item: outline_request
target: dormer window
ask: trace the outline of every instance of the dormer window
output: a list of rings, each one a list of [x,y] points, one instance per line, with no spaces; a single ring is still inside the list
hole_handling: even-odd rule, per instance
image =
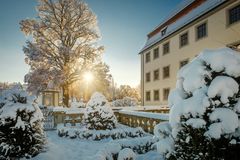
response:
[[[165,35],[167,30],[167,26],[165,27],[161,30],[161,36],[164,36]]]

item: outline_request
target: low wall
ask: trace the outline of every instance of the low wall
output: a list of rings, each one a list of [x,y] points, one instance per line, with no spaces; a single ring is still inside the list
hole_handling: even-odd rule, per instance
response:
[[[154,128],[156,124],[166,121],[168,121],[168,114],[164,113],[151,113],[147,112],[131,111],[118,111],[120,112],[115,112],[115,114],[117,118],[119,123],[132,127],[139,127],[143,128],[143,130],[149,133],[153,133]]]

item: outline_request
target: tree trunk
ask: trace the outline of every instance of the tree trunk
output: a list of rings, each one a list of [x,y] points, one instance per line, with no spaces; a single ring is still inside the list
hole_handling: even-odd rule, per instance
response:
[[[70,107],[69,104],[69,86],[70,85],[67,84],[63,85],[62,90],[63,88],[63,103],[64,107]]]

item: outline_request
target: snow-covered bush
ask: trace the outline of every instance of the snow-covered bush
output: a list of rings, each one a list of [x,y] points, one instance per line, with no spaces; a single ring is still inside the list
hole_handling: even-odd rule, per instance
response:
[[[118,159],[116,160],[136,160],[136,155],[133,151],[133,150],[129,148],[125,148],[121,150],[118,155]]]
[[[112,106],[117,107],[132,106],[137,106],[138,102],[136,98],[126,97],[122,98],[124,99],[116,99],[116,100],[112,102]]]
[[[87,104],[86,111],[84,114],[84,121],[89,129],[102,130],[111,129],[115,128],[116,124],[117,124],[117,120],[111,108],[110,107],[108,102],[105,97],[101,93],[95,92],[91,97],[91,98]]]
[[[239,145],[240,139],[240,123],[239,119],[240,113],[240,93],[239,89],[240,79],[240,57],[239,53],[227,48],[211,50],[205,50],[190,63],[185,66],[178,72],[176,89],[170,93],[169,100],[169,104],[171,108],[170,113],[170,122],[172,129],[172,135],[175,141],[175,151],[171,154],[177,159],[237,159],[238,152],[240,149]]]
[[[0,114],[0,159],[13,159],[23,157],[29,158],[37,155],[43,148],[45,141],[45,137],[42,126],[43,116],[38,106],[34,97],[30,96],[19,86],[15,86],[10,89],[3,92],[0,99],[1,103]]]
[[[169,123],[170,122],[162,122],[154,127],[154,135],[156,139],[157,137],[158,142],[154,144],[154,145],[159,153],[167,158],[169,158],[170,157],[172,152],[173,152],[174,146],[174,141],[172,136],[171,135],[171,127]]]
[[[83,101],[77,101],[76,97],[75,99],[74,97],[70,103],[71,104],[71,108],[85,108],[85,104],[86,105]]]

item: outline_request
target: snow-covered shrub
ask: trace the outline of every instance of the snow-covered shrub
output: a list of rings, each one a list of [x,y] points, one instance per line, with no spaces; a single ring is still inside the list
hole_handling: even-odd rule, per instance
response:
[[[111,129],[115,128],[116,124],[117,124],[117,120],[111,108],[110,107],[108,102],[105,97],[101,93],[95,92],[91,97],[91,98],[87,104],[86,111],[84,114],[84,121],[89,129],[102,130]]]
[[[136,160],[136,155],[133,151],[133,150],[129,148],[125,148],[121,150],[118,155],[118,159],[116,160]]]
[[[112,102],[112,106],[117,107],[132,106],[137,106],[138,102],[136,98],[126,97],[122,98],[124,99],[116,99],[116,100]]]
[[[123,128],[118,128],[110,130],[88,130],[81,128],[63,127],[58,127],[58,135],[61,137],[66,137],[83,139],[94,140],[101,140],[110,138],[113,139],[131,138],[142,137],[148,135],[140,127],[134,128],[127,128],[129,127]]]
[[[71,104],[71,108],[85,108],[85,104],[86,105],[83,101],[77,101],[76,97],[75,99],[74,97],[73,100],[69,103]]]
[[[239,53],[227,48],[211,50],[205,50],[190,63],[185,66],[178,72],[176,89],[170,93],[169,100],[169,104],[171,108],[170,113],[170,122],[172,129],[172,135],[175,141],[175,151],[171,154],[177,159],[237,159],[238,152],[240,149],[239,144],[240,140],[240,136],[239,132],[240,128],[239,122],[240,110],[240,93],[239,89],[240,79],[240,57]]]
[[[171,131],[172,133],[171,127],[169,123],[170,122],[162,122],[154,127],[154,135],[156,139],[157,137],[158,142],[154,144],[154,145],[159,153],[167,158],[169,158],[174,149],[174,141],[172,136],[171,135]]]
[[[30,96],[19,86],[16,86],[12,88],[3,92],[1,96],[0,121],[0,159],[13,159],[23,157],[29,158],[37,155],[43,148],[45,141],[45,135],[44,135],[42,122],[43,120],[43,116],[38,106],[34,97]]]

